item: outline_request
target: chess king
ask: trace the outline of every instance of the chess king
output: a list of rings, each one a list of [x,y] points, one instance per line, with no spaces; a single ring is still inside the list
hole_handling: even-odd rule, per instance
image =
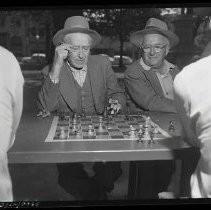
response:
[[[101,37],[96,31],[89,29],[89,24],[85,18],[81,16],[73,16],[66,19],[63,29],[59,30],[53,37],[53,43],[55,46],[55,51],[53,64],[43,69],[44,81],[38,96],[38,102],[39,108],[48,112],[58,111],[63,112],[67,112],[81,114],[82,110],[89,114],[103,114],[107,101],[116,102],[111,106],[115,112],[124,108],[125,104],[124,92],[119,86],[116,78],[111,66],[109,59],[103,56],[90,54],[90,49],[97,45],[100,41]],[[107,163],[95,163],[93,169],[95,173],[94,176],[90,176],[85,172],[86,166],[84,163],[74,163],[58,164],[59,175],[58,180],[59,184],[68,192],[78,199],[86,200],[91,199],[95,200],[102,199],[106,199],[106,193],[111,191],[114,187],[114,183],[122,172],[119,162]]]

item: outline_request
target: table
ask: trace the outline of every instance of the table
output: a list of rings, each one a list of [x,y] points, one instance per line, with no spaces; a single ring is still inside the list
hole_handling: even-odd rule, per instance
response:
[[[169,160],[178,158],[183,159],[191,152],[191,147],[182,140],[180,136],[181,132],[181,126],[177,115],[171,114],[157,113],[149,113],[152,120],[156,123],[163,129],[167,131],[169,126],[169,121],[173,119],[176,123],[175,126],[176,130],[175,132],[176,136],[173,138],[158,140],[153,144],[147,144],[139,143],[136,141],[116,141],[100,141],[60,142],[44,142],[50,128],[53,117],[45,118],[37,118],[34,113],[24,113],[21,120],[19,128],[16,134],[16,139],[14,144],[8,152],[8,157],[9,163],[53,163],[76,162],[86,162],[109,161],[131,161],[154,160]],[[134,180],[138,179],[131,175],[130,174],[128,195],[135,195],[135,185]],[[184,181],[181,184],[182,187],[184,185]],[[182,173],[182,177],[186,177]]]

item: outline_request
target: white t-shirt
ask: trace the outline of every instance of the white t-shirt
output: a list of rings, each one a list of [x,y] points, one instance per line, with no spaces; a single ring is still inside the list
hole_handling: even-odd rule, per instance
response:
[[[23,87],[24,81],[19,64],[14,55],[3,47],[0,47],[0,201],[12,201],[12,188],[11,181],[8,169],[7,161],[7,152],[14,142],[15,136],[16,131],[18,127],[22,112],[23,104]]]
[[[200,148],[201,156],[196,169],[191,178],[191,196],[194,198],[211,198],[211,56],[202,59],[185,67],[176,77],[174,81],[175,99],[176,104],[181,117],[181,120],[187,137],[188,137],[187,141],[192,145]]]

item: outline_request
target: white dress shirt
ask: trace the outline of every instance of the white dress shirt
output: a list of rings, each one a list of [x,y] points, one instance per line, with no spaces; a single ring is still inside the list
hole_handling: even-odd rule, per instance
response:
[[[0,201],[13,201],[12,189],[12,185],[9,173],[8,167],[7,152],[14,142],[16,130],[17,130],[21,116],[23,104],[23,88],[24,80],[18,62],[12,53],[0,46]]]
[[[164,60],[164,62],[163,69],[165,73],[163,74],[161,74],[157,71],[144,63],[143,59],[141,57],[140,62],[140,63],[144,70],[148,71],[152,69],[153,70],[154,70],[162,88],[164,96],[169,99],[173,100],[174,99],[173,86],[173,79],[170,73],[170,72],[175,66],[166,60]]]
[[[195,170],[191,177],[191,194],[192,198],[211,198],[211,55],[200,60],[185,67],[176,77],[174,81],[175,100],[178,110],[180,114],[185,133],[188,139],[187,140],[190,144],[196,147],[200,148],[201,157]]]

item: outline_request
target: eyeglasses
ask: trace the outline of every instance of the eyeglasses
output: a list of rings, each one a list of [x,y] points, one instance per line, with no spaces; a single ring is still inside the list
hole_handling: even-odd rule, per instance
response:
[[[148,46],[141,45],[141,47],[145,53],[149,53],[151,49],[152,47],[156,53],[158,53],[162,51],[167,45],[162,45]]]

